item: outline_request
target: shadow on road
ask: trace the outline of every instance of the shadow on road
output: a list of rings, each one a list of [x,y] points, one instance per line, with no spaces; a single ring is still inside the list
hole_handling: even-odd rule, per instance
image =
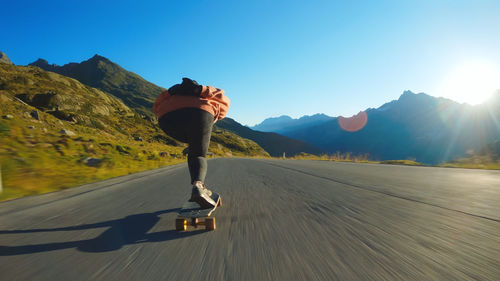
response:
[[[206,232],[203,230],[184,232],[179,232],[175,230],[171,230],[146,234],[160,219],[159,215],[167,213],[176,212],[181,209],[176,208],[156,212],[131,215],[120,219],[91,224],[72,226],[68,227],[45,229],[13,230],[0,231],[0,234],[15,234],[44,232],[67,231],[107,227],[108,229],[95,238],[85,240],[66,242],[61,242],[42,244],[34,244],[18,246],[0,246],[0,256],[9,256],[51,251],[71,248],[75,248],[83,252],[105,252],[117,250],[121,248],[125,245],[152,242],[158,242],[174,240],[200,234]]]

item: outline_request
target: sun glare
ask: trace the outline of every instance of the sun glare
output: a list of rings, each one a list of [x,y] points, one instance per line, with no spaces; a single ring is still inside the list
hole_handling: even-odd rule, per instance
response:
[[[445,78],[440,90],[436,95],[451,99],[458,102],[471,104],[472,105],[480,104],[490,97],[495,90],[500,89],[500,68],[494,65],[484,61],[474,61],[465,63],[456,68],[449,76]]]

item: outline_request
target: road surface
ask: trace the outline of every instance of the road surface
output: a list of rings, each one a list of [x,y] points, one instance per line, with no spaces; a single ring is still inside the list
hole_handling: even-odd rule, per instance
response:
[[[0,203],[0,280],[295,280],[500,280],[500,172],[494,171],[306,161],[231,159],[209,160],[208,186],[222,194],[224,206],[215,212],[217,230],[212,232],[200,230],[178,232],[174,230],[175,213],[187,199],[190,193],[187,168],[184,164],[117,178],[53,193]]]

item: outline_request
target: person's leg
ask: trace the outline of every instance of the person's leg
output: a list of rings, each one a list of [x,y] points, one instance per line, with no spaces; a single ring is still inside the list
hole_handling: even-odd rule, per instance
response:
[[[188,122],[189,120],[189,115],[184,108],[179,110],[173,111],[168,113],[163,116],[158,120],[159,126],[167,135],[181,142],[188,143],[187,132],[186,130],[189,126]]]
[[[213,125],[214,117],[213,115],[201,109],[197,109],[196,111],[193,111],[191,122],[191,127],[189,130],[187,135],[189,147],[188,160],[188,165],[191,177],[191,182],[192,184],[198,181],[204,182],[207,172],[207,162],[206,157],[208,150]]]
[[[166,114],[160,118],[159,123],[160,128],[168,135],[182,142],[188,143],[189,147],[188,158],[188,165],[192,184],[197,181],[204,182],[207,171],[207,166],[206,155],[208,150],[212,128],[213,126],[214,116],[205,110],[194,108],[183,108]]]

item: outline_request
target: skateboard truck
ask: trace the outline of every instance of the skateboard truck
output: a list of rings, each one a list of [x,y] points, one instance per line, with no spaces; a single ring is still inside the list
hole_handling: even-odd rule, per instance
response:
[[[198,228],[198,225],[204,225],[206,230],[215,230],[216,228],[215,222],[215,218],[210,218],[206,217],[204,221],[199,221],[198,218],[193,218],[190,220],[183,218],[177,218],[176,221],[176,230],[181,231],[186,231],[188,226],[193,226],[194,228]]]

